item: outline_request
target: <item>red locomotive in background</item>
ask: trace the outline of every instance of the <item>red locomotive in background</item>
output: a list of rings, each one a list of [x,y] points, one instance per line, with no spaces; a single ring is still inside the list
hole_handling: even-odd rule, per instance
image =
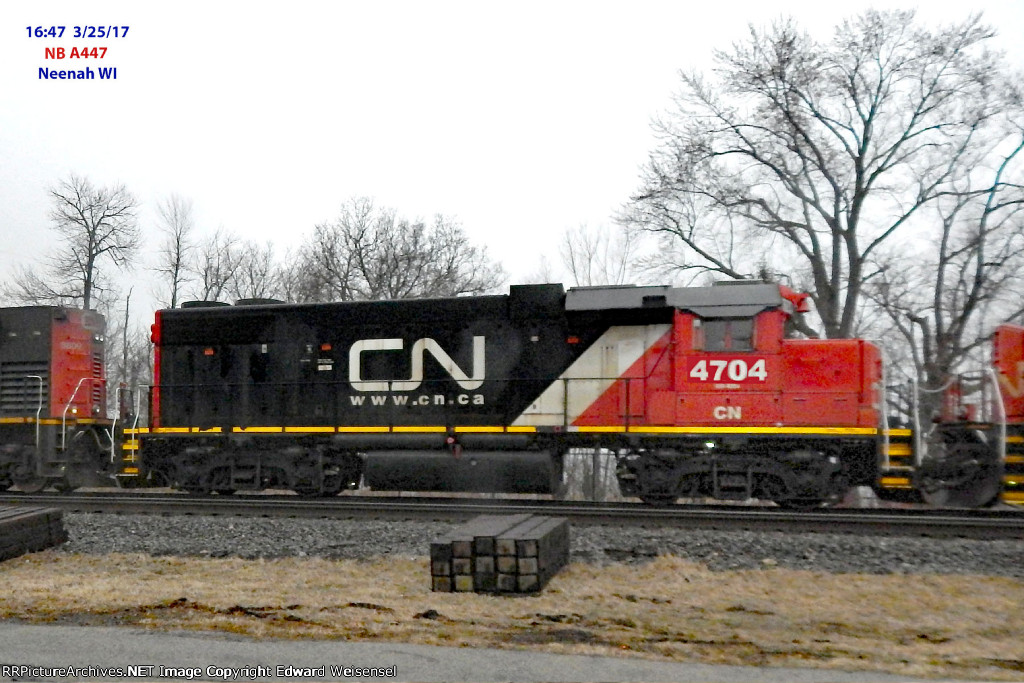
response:
[[[47,306],[0,309],[0,491],[16,485],[23,492],[38,492],[50,484],[66,491],[96,480],[96,470],[113,471],[112,421],[107,418],[107,396],[104,357],[104,319],[95,312]]]
[[[998,501],[1024,505],[1024,327],[1005,324],[998,327],[992,338],[992,367],[981,373],[971,373],[952,378],[943,389],[941,411],[933,425],[922,425],[917,413],[917,395],[911,395],[914,428],[887,430],[880,448],[881,455],[878,491],[883,498],[915,501],[920,499],[939,507],[982,507]]]

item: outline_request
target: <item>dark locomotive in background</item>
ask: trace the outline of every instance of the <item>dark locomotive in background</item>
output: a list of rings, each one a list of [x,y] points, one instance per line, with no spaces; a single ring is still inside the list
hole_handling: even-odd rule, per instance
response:
[[[512,286],[508,295],[439,299],[292,305],[264,301],[232,306],[204,302],[157,312],[153,328],[154,370],[148,425],[128,424],[116,468],[123,483],[134,480],[202,493],[284,488],[306,495],[332,495],[361,483],[373,489],[558,493],[563,458],[570,449],[606,449],[616,455],[621,492],[663,505],[682,497],[761,498],[797,508],[838,501],[851,486],[872,486],[883,496],[912,493],[941,504],[982,506],[998,498],[1024,503],[1021,449],[1024,419],[1022,329],[1003,326],[996,337],[1000,416],[975,414],[951,402],[943,423],[930,433],[929,460],[920,461],[916,431],[889,428],[883,413],[883,370],[879,350],[866,340],[795,340],[786,335],[790,317],[806,309],[806,297],[778,285],[742,282],[701,288],[611,287],[563,289],[558,285]],[[84,454],[109,470],[109,436],[121,430],[84,405],[94,423],[73,425],[82,434],[92,429],[91,450],[70,458],[66,433],[51,445],[18,436],[4,447],[6,485],[77,484],[67,464]],[[18,381],[23,394],[29,373],[6,367],[20,351],[4,346],[2,387]],[[23,402],[2,413],[32,427],[31,405]],[[64,394],[51,397],[47,420],[63,410]],[[103,387],[101,361],[89,385]],[[51,361],[57,364],[62,348],[50,345]]]

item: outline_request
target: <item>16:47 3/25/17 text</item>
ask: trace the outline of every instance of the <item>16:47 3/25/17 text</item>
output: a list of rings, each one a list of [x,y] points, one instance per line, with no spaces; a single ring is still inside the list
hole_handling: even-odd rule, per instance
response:
[[[122,38],[127,36],[130,27],[126,25],[120,26],[90,26],[72,26],[69,37],[90,39],[91,38]],[[28,26],[26,29],[30,38],[63,38],[68,26],[62,26]]]

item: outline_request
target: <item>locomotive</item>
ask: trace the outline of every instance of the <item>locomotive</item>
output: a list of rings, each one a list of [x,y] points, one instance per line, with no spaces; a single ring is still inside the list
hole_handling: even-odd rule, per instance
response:
[[[97,482],[97,472],[114,473],[116,452],[113,421],[107,418],[107,392],[104,361],[105,321],[99,313],[52,306],[32,306],[0,309],[0,491],[16,485],[23,492],[37,492],[50,485],[65,491]]]
[[[561,285],[512,285],[508,294],[438,299],[302,304],[247,300],[233,306],[202,301],[157,313],[152,330],[154,369],[149,426],[126,430],[125,451],[137,456],[147,478],[198,493],[286,488],[308,496],[330,496],[360,483],[377,490],[557,493],[563,458],[570,449],[603,449],[615,454],[621,491],[660,506],[692,495],[729,499],[763,498],[789,507],[812,507],[839,500],[851,486],[876,485],[883,420],[881,353],[868,341],[789,339],[786,332],[792,316],[807,310],[806,297],[776,284],[741,282],[689,288],[633,286],[562,289]]]
[[[1004,323],[997,327],[992,339],[992,367],[984,372],[969,373],[952,378],[943,390],[941,410],[932,429],[924,430],[917,415],[916,392],[911,392],[914,429],[887,429],[882,435],[880,469],[876,491],[882,499],[906,501],[920,500],[939,507],[984,507],[999,500],[1011,504],[1024,504],[1024,327]]]

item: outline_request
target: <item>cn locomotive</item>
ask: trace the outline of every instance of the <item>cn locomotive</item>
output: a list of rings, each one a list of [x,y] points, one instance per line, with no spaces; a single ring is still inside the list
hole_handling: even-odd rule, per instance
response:
[[[652,504],[668,504],[680,497],[761,498],[796,508],[838,501],[850,487],[877,483],[879,435],[883,432],[880,352],[869,341],[790,339],[786,333],[791,316],[807,309],[806,297],[775,284],[733,283],[707,287],[602,287],[565,290],[559,285],[512,286],[506,295],[417,300],[298,304],[252,301],[233,306],[202,303],[157,312],[152,334],[155,364],[148,427],[128,430],[126,445],[152,480],[200,493],[286,488],[308,496],[330,496],[360,483],[377,490],[554,493],[559,487],[563,457],[571,448],[606,449],[616,455],[621,491]]]
[[[16,486],[23,492],[37,492],[50,485],[62,490],[70,490],[82,485],[98,483],[97,472],[114,473],[116,455],[113,422],[107,418],[107,392],[104,359],[105,322],[102,316],[94,312],[51,306],[32,306],[0,309],[0,491]]]

